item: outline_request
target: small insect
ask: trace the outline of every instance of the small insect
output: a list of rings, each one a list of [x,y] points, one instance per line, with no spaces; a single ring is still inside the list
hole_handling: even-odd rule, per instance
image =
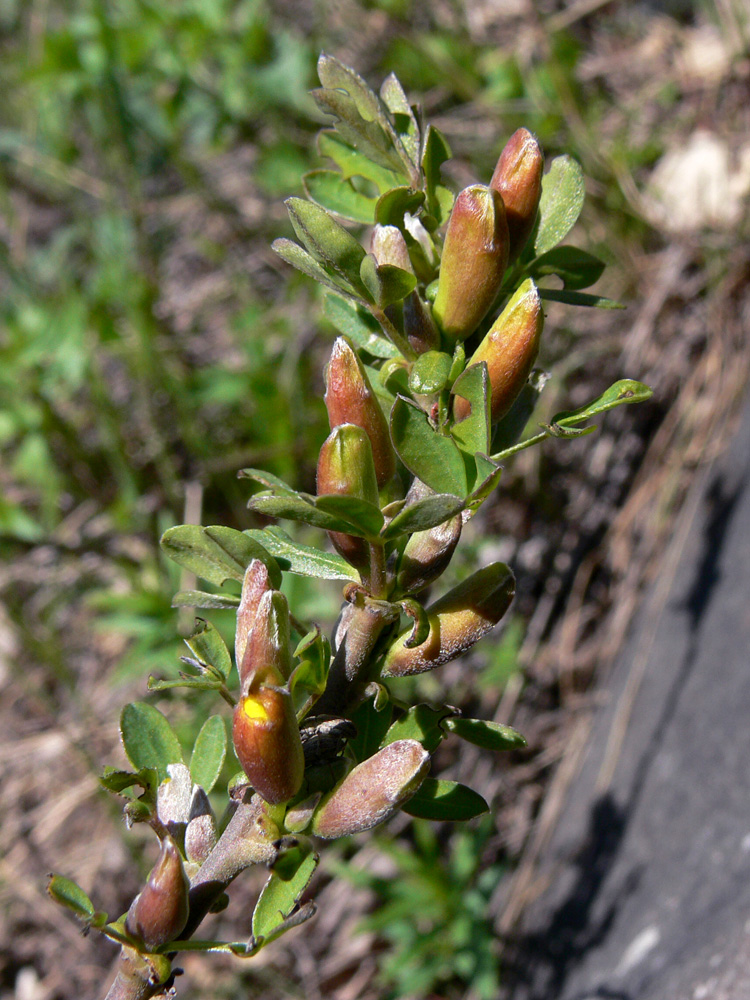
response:
[[[304,720],[300,733],[306,768],[316,767],[331,762],[340,756],[344,749],[347,741],[356,736],[357,732],[355,725],[349,720],[326,716],[316,716]]]

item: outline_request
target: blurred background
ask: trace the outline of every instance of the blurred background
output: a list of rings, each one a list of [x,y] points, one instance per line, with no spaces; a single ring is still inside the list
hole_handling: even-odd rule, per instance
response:
[[[261,465],[308,491],[326,426],[321,373],[332,339],[311,283],[278,261],[268,244],[290,233],[282,198],[301,193],[301,173],[316,166],[315,132],[324,123],[309,96],[320,49],[355,67],[374,86],[392,70],[450,142],[455,158],[444,171],[456,187],[488,179],[504,142],[520,124],[537,133],[548,158],[566,151],[583,163],[587,202],[572,240],[609,264],[595,291],[625,303],[623,312],[550,307],[540,363],[555,373],[543,397],[546,415],[590,400],[618,377],[636,377],[656,390],[650,403],[609,414],[598,434],[524,453],[509,464],[501,488],[462,542],[454,573],[495,557],[513,563],[520,593],[504,631],[469,657],[414,682],[421,699],[446,690],[450,703],[522,729],[530,746],[509,758],[443,746],[436,763],[444,775],[467,780],[493,803],[493,814],[464,828],[400,821],[368,842],[328,849],[315,891],[321,909],[315,920],[250,961],[185,956],[180,997],[493,999],[506,988],[503,952],[529,896],[528,873],[550,822],[575,719],[592,707],[591,679],[613,661],[697,471],[726,447],[749,368],[750,14],[742,0],[656,2],[416,0],[181,0],[0,0],[0,548],[0,997],[37,1000],[101,995],[116,949],[77,928],[44,894],[47,870],[74,876],[111,915],[124,911],[156,856],[146,830],[123,831],[119,807],[97,787],[101,766],[123,762],[116,724],[123,703],[144,696],[148,673],[174,678],[193,615],[169,607],[181,575],[158,551],[160,533],[181,521],[252,527],[239,467]],[[294,578],[289,591],[298,616],[330,623],[339,605],[339,589]],[[241,880],[230,907],[206,932],[247,938],[251,903],[264,879],[259,872]],[[158,700],[188,745],[212,704],[181,694]],[[230,636],[231,612],[206,614]]]

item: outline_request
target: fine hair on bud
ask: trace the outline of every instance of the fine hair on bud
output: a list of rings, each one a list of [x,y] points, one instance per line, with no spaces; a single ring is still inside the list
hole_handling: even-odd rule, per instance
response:
[[[426,640],[418,646],[410,647],[406,644],[413,630],[407,629],[398,636],[386,654],[382,670],[383,676],[405,676],[425,672],[452,660],[473,646],[499,622],[509,608],[515,593],[515,581],[511,571],[504,563],[493,563],[475,573],[428,608],[427,612],[430,629]]]
[[[505,207],[509,236],[509,261],[514,261],[523,250],[532,232],[537,215],[541,192],[544,161],[542,150],[535,136],[525,128],[520,128],[511,137],[502,152],[492,176],[490,187],[501,195]]]
[[[470,366],[483,361],[487,364],[491,395],[491,421],[494,425],[508,412],[525,385],[538,354],[544,321],[541,297],[533,281],[527,278],[517,289],[472,356]],[[453,414],[456,421],[463,420],[470,412],[470,402],[457,394],[454,399]]]
[[[159,857],[148,877],[147,884],[132,903],[126,918],[126,928],[129,933],[143,941],[148,950],[152,950],[177,938],[186,925],[189,914],[188,892],[189,884],[180,853],[171,835],[162,839]]]
[[[504,273],[508,263],[509,237],[502,196],[487,186],[477,184],[464,189],[457,197],[452,210],[445,237],[433,315],[449,341],[463,341],[474,332],[493,304],[500,290]]]

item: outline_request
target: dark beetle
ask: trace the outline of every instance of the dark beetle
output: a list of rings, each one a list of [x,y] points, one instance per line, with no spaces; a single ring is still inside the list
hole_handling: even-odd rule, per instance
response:
[[[302,745],[306,768],[316,767],[327,763],[339,757],[348,741],[357,735],[356,726],[350,720],[327,716],[315,716],[304,720],[300,730]]]

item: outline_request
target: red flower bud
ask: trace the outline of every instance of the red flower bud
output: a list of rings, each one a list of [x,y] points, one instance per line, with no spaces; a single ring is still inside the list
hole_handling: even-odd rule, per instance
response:
[[[260,600],[264,593],[271,589],[268,570],[266,566],[261,560],[253,559],[247,568],[243,582],[240,603],[237,610],[237,616],[235,642],[235,660],[239,672],[243,661],[244,655],[250,633],[254,625]]]
[[[506,414],[525,385],[538,353],[544,318],[539,292],[530,278],[520,285],[471,358],[471,365],[486,361],[491,389],[491,419],[494,424]],[[457,422],[469,415],[470,404],[462,397],[455,395],[453,413]]]
[[[189,914],[188,892],[189,884],[179,851],[170,835],[162,840],[160,854],[156,864],[148,876],[147,884],[131,904],[126,920],[126,928],[129,933],[143,941],[147,949],[152,950],[177,938],[186,925]]]
[[[370,440],[366,432],[355,424],[341,424],[334,429],[321,447],[317,470],[317,492],[319,496],[335,494],[357,497],[378,505],[378,490]],[[369,566],[370,557],[369,546],[363,538],[329,530],[329,536],[336,550],[355,567],[363,569]]]
[[[300,735],[289,693],[281,688],[282,678],[273,668],[267,668],[261,677],[257,674],[252,685],[235,707],[233,718],[233,742],[238,759],[253,788],[263,799],[272,804],[284,802],[293,797],[300,789],[304,774],[304,759]]]
[[[245,692],[257,677],[261,682],[270,670],[282,678],[282,682],[289,678],[292,668],[289,609],[286,597],[278,591],[268,590],[262,594],[258,603],[255,619],[239,669],[241,692]]]
[[[355,424],[363,429],[369,437],[378,487],[384,486],[395,474],[395,457],[385,416],[370,385],[363,365],[349,341],[343,337],[338,337],[334,344],[330,361],[326,370],[326,392],[324,397],[332,430],[343,424]]]
[[[312,829],[314,834],[329,840],[367,830],[386,820],[398,810],[419,787],[429,768],[429,755],[419,742],[408,739],[393,742],[354,768],[324,800],[315,812]]]
[[[457,657],[472,646],[498,623],[511,604],[515,591],[515,583],[513,575],[507,566],[501,563],[494,563],[475,573],[427,609],[430,629],[427,639],[420,645],[410,648],[406,644],[412,632],[411,627],[401,633],[386,654],[382,672],[386,676],[405,676],[430,670]]]
[[[433,308],[433,315],[448,338],[452,340],[465,340],[477,327],[493,304],[499,292],[508,260],[509,235],[502,198],[485,185],[473,185],[460,192],[453,206],[445,237],[436,297]]]
[[[503,150],[496,166],[489,186],[500,194],[505,206],[510,242],[509,261],[515,260],[524,249],[535,223],[541,192],[543,168],[543,153],[535,137],[526,128],[520,128],[513,134]]]

